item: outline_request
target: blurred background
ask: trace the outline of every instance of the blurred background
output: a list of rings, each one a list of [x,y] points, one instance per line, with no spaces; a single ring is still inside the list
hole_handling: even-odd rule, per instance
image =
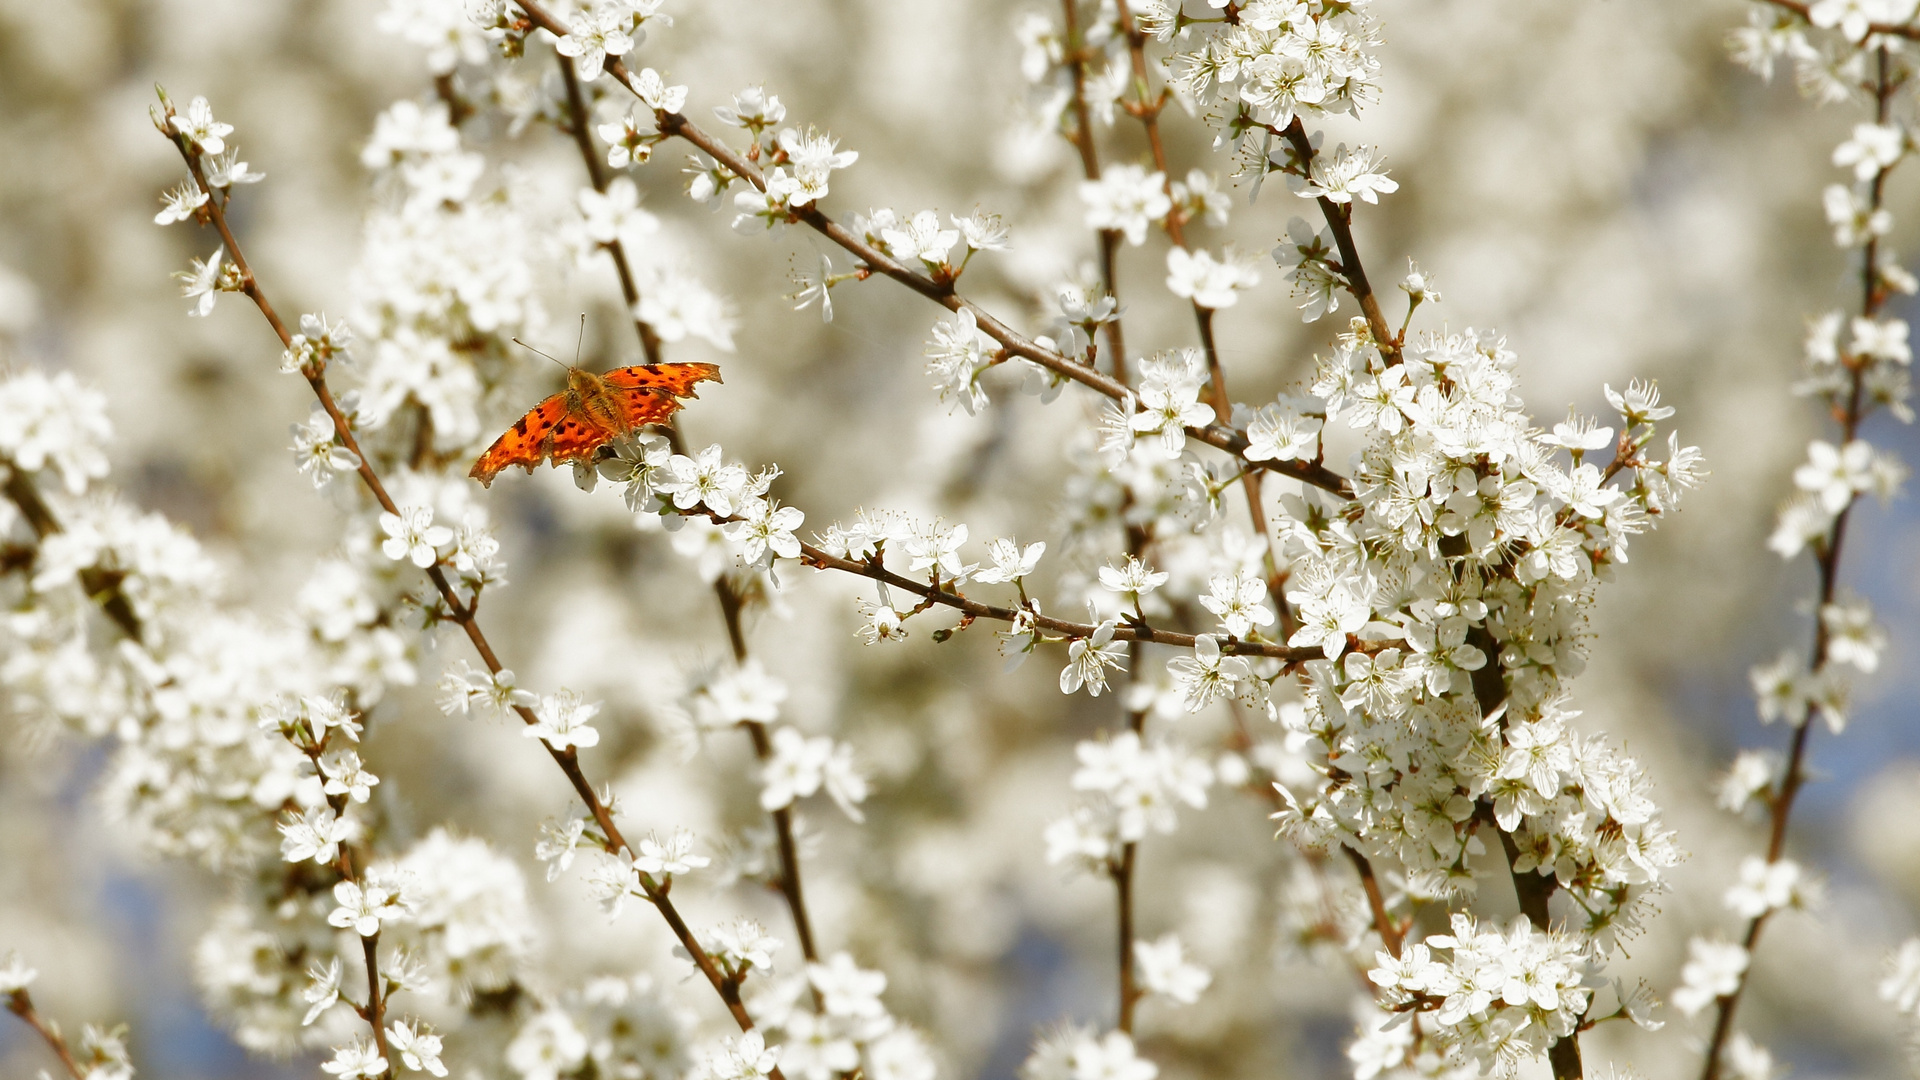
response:
[[[1412,255],[1446,298],[1425,326],[1499,328],[1520,356],[1524,394],[1541,422],[1603,410],[1602,384],[1653,376],[1714,475],[1606,587],[1576,707],[1646,764],[1687,859],[1651,928],[1618,969],[1671,988],[1692,933],[1736,930],[1719,896],[1762,828],[1714,809],[1710,784],[1737,748],[1786,744],[1754,717],[1746,669],[1809,639],[1810,561],[1784,564],[1764,547],[1774,508],[1822,418],[1789,394],[1805,317],[1852,300],[1818,206],[1830,151],[1857,118],[1848,108],[1817,109],[1727,63],[1721,40],[1746,14],[1733,2],[1374,0],[1385,27],[1383,101],[1328,136],[1380,145],[1401,190],[1356,215],[1373,277],[1391,282]],[[180,164],[146,118],[156,81],[181,101],[204,93],[265,183],[239,192],[235,226],[281,312],[349,310],[364,218],[377,195],[358,153],[388,103],[433,92],[421,50],[376,28],[377,0],[0,0],[0,360],[74,372],[109,396],[115,485],[190,529],[224,562],[232,603],[283,618],[313,562],[339,544],[342,492],[317,493],[289,468],[287,426],[307,418],[308,389],[276,371],[280,348],[238,297],[191,321],[168,274],[212,249],[211,235],[150,221]],[[1073,742],[1120,721],[1115,700],[1058,695],[1055,657],[1006,675],[984,626],[944,644],[859,645],[852,583],[801,572],[751,631],[755,654],[792,687],[786,717],[851,741],[876,782],[864,827],[812,807],[806,881],[823,944],[890,974],[889,1004],[932,1036],[947,1077],[1010,1077],[1037,1030],[1061,1018],[1112,1024],[1111,889],[1045,865],[1040,830],[1069,805]],[[781,490],[815,529],[867,505],[965,520],[977,543],[1002,534],[1059,543],[1070,443],[1093,414],[1084,394],[1045,407],[1002,383],[982,416],[948,415],[922,375],[921,344],[938,311],[885,282],[837,288],[833,323],[790,309],[788,268],[817,264],[822,242],[800,230],[744,236],[680,194],[682,151],[671,143],[635,178],[665,226],[648,258],[690,266],[735,307],[735,353],[689,340],[668,358],[723,362],[727,376],[683,415],[691,442],[786,469]],[[693,117],[759,81],[862,158],[835,178],[829,208],[1002,212],[1013,224],[1014,250],[974,260],[968,293],[1034,326],[1037,293],[1092,256],[1069,146],[1026,131],[1014,19],[1033,4],[1003,0],[679,2],[637,55],[690,87]],[[1904,1024],[1873,992],[1885,954],[1913,931],[1920,895],[1919,516],[1910,500],[1857,512],[1842,579],[1875,603],[1893,644],[1843,737],[1818,732],[1790,849],[1831,879],[1828,910],[1773,921],[1739,1022],[1799,1076],[1884,1076],[1906,1071]],[[744,737],[683,765],[665,708],[687,669],[727,649],[712,595],[666,537],[636,531],[613,491],[582,495],[563,472],[505,476],[488,493],[512,584],[489,601],[489,631],[525,686],[571,686],[607,704],[591,774],[615,781],[641,826],[687,824],[710,836],[757,822]],[[143,1075],[208,1078],[313,1075],[314,1060],[249,1060],[200,1003],[191,953],[226,885],[199,867],[156,859],[120,838],[92,799],[106,749],[78,738],[32,739],[0,719],[0,942],[27,952],[42,1010],[67,1022],[128,1020]],[[1178,930],[1217,980],[1199,1006],[1146,1010],[1142,1046],[1168,1077],[1345,1077],[1356,978],[1336,952],[1299,945],[1303,859],[1271,836],[1263,801],[1218,788],[1211,807],[1141,855],[1141,935]],[[547,886],[531,854],[539,821],[566,808],[562,779],[508,726],[441,715],[431,685],[462,645],[420,655],[421,684],[390,697],[370,747],[389,821],[408,838],[446,823],[520,861],[541,926],[537,966],[554,988],[598,972],[685,973],[645,911],[610,925],[571,882]],[[1262,285],[1216,323],[1236,398],[1255,402],[1306,375],[1337,325],[1303,325],[1270,263]],[[555,255],[541,284],[547,350],[565,356],[583,310],[587,367],[639,361],[611,276]],[[516,137],[497,124],[467,134],[559,221],[584,177],[573,145],[538,124]],[[1164,239],[1121,254],[1130,346],[1139,351],[1190,344],[1190,316],[1162,287]],[[1677,1017],[1661,1032],[1601,1028],[1586,1054],[1659,1080],[1693,1073],[1704,1024]],[[1299,205],[1276,187],[1200,241],[1265,251]],[[1168,112],[1174,167],[1225,170],[1203,125]],[[749,912],[787,933],[772,898],[688,882],[688,906]],[[0,1023],[0,1073],[26,1076],[52,1062],[21,1024]],[[1892,185],[1896,247],[1915,248],[1912,176]],[[1881,416],[1866,436],[1916,461],[1914,432]],[[1103,134],[1108,161],[1145,160],[1135,124]],[[556,384],[542,361],[521,379],[527,404]],[[680,987],[684,1005],[713,1012],[704,990]]]

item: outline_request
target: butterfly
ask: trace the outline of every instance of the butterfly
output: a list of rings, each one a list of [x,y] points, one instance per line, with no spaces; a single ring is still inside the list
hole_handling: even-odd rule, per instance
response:
[[[681,406],[680,398],[695,398],[694,384],[707,380],[721,382],[718,366],[705,363],[667,363],[617,368],[599,376],[578,367],[569,367],[567,388],[541,402],[501,435],[473,465],[469,475],[487,487],[501,470],[518,464],[531,473],[539,463],[548,459],[556,466],[569,461],[591,462],[600,448],[615,439],[628,436],[649,424],[664,424]]]

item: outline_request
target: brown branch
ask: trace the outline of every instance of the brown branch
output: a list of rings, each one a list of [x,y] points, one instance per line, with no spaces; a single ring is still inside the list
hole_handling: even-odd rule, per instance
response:
[[[1353,865],[1360,879],[1376,929],[1389,953],[1396,958],[1401,956],[1404,943],[1404,931],[1391,916],[1386,907],[1383,894],[1370,861],[1365,855],[1353,847],[1343,844],[1340,849]]]
[[[1554,877],[1516,869],[1519,851],[1513,836],[1498,823],[1491,803],[1483,798],[1475,808],[1475,818],[1482,826],[1492,828],[1498,836],[1520,910],[1537,931],[1547,934],[1552,928],[1549,901],[1558,884]],[[1473,673],[1471,683],[1482,716],[1491,716],[1506,703],[1508,694],[1503,675],[1491,661]],[[1577,1030],[1573,1033],[1558,1039],[1549,1047],[1548,1058],[1555,1080],[1577,1080],[1584,1075]],[[1499,656],[1499,646],[1485,625],[1470,628],[1467,640],[1490,658]]]
[[[367,978],[367,1000],[364,1006],[356,1006],[355,1010],[370,1025],[379,1055],[392,1064],[384,1022],[387,998],[384,993],[377,956],[378,930],[372,936],[360,935],[363,947],[363,960]],[[368,885],[363,875],[356,874],[351,847],[341,844],[335,867],[342,880],[352,883],[364,890]],[[302,746],[317,774],[321,774],[320,761],[324,747],[324,743]],[[348,800],[346,795],[328,796],[328,802],[337,817],[345,816]]]
[[[1390,365],[1399,363],[1401,357],[1399,337],[1391,330],[1366,275],[1351,229],[1352,204],[1338,205],[1324,195],[1316,199],[1335,240],[1341,262],[1340,271],[1349,291],[1361,308],[1372,336],[1385,362]],[[1316,152],[1297,114],[1280,134],[1287,140],[1302,168],[1310,170]]]
[[[861,562],[835,556],[802,542],[800,561],[819,569],[830,569],[875,580],[912,594],[929,603],[952,608],[971,618],[984,618],[1002,622],[1027,621],[1037,629],[1074,638],[1089,638],[1100,628],[1096,625],[1054,618],[1022,608],[999,607],[972,600],[959,593],[920,582],[888,570],[877,561]],[[1234,639],[1218,642],[1222,654],[1279,658],[1290,666],[1325,657],[1320,647],[1295,648],[1271,643]],[[1182,648],[1193,648],[1197,635],[1160,630],[1135,621],[1117,624],[1111,640],[1148,642]],[[1374,642],[1365,642],[1357,651],[1375,651],[1404,644],[1398,641]]]
[[[1068,139],[1078,151],[1085,179],[1096,183],[1101,177],[1101,168],[1085,93],[1086,52],[1078,26],[1077,0],[1061,0],[1064,23],[1064,43],[1072,86],[1071,102],[1075,119],[1075,129]],[[1116,259],[1121,233],[1115,229],[1098,230],[1102,280],[1107,293],[1117,300]],[[1117,309],[1106,327],[1112,352],[1114,376],[1124,384],[1128,379],[1126,367],[1127,358],[1119,313]]]
[[[459,93],[454,74],[449,72],[434,76],[434,87],[436,95],[447,107],[449,124],[457,128],[475,113],[475,107]]]
[[[753,1030],[755,1024],[742,1003],[737,982],[723,974],[699,942],[667,895],[666,887],[649,874],[639,872],[642,892],[667,922],[676,939],[721,998],[740,1029]],[[252,300],[285,347],[291,349],[291,336],[264,294],[228,224],[220,201],[205,182],[196,152],[187,138],[168,132],[197,184],[210,197],[204,208],[240,272],[243,292]],[[604,836],[607,852],[633,851],[613,819],[610,810],[583,774],[575,747],[560,751],[542,738],[541,743],[589,811]],[[327,385],[323,366],[310,365],[305,375],[318,400],[333,419],[343,446],[358,457],[361,480],[384,510],[394,514],[397,509],[365,453],[361,452],[352,430]],[[463,603],[438,564],[425,570],[448,610],[448,618],[460,626],[492,674],[504,669],[480,627],[472,607]],[[540,722],[531,709],[516,705],[512,710],[530,727]],[[770,1076],[785,1080],[776,1066]]]
[[[1136,1004],[1143,995],[1137,984],[1133,954],[1134,926],[1133,883],[1138,847],[1137,842],[1126,842],[1123,847],[1122,859],[1118,864],[1110,866],[1110,872],[1116,887],[1117,903],[1119,1002],[1118,1030],[1131,1034]]]
[[[68,1075],[74,1080],[85,1080],[86,1075],[75,1060],[64,1038],[53,1023],[43,1019],[35,1009],[28,991],[23,987],[8,994],[6,1008],[18,1016],[42,1038],[59,1058]]]

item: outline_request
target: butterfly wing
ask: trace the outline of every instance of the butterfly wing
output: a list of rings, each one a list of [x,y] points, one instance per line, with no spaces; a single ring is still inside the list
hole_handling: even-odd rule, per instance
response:
[[[676,397],[691,398],[697,396],[693,386],[701,381],[722,382],[718,366],[705,363],[663,363],[663,364],[623,367],[606,372],[601,378],[608,386],[623,390],[636,389],[653,390]]]
[[[571,408],[567,393],[551,396],[531,410],[499,437],[475,463],[468,475],[488,487],[500,470],[518,464],[530,472],[549,456],[555,465],[577,459],[591,459],[595,451],[615,436],[615,432]]]
[[[637,432],[641,427],[651,424],[665,424],[680,407],[681,403],[667,394],[655,389],[616,388],[611,391],[619,403],[629,430]],[[677,365],[682,366],[711,366],[707,365]]]

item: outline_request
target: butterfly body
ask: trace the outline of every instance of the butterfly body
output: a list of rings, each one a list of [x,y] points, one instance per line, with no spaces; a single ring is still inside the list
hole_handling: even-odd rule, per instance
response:
[[[544,460],[557,465],[573,461],[591,461],[602,446],[616,439],[628,437],[646,425],[665,423],[680,406],[679,398],[695,398],[694,384],[706,380],[721,381],[717,365],[694,363],[675,363],[617,368],[600,376],[577,367],[569,368],[567,387],[527,412],[476,461],[469,475],[487,487],[500,470],[518,464],[530,472]]]

